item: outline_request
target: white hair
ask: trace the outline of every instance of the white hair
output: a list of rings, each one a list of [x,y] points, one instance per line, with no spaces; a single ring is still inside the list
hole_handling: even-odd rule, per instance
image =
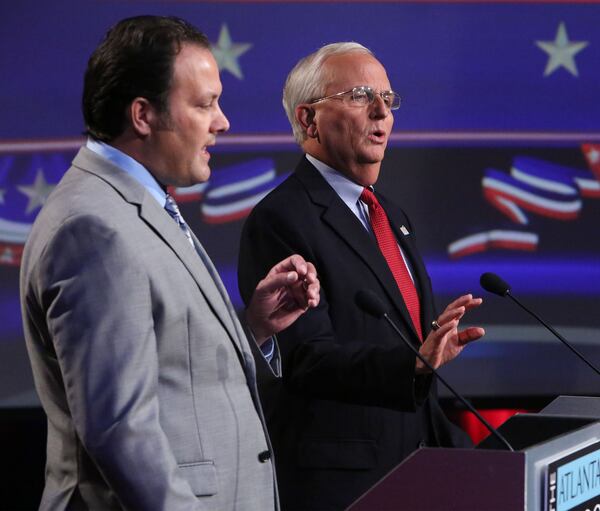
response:
[[[288,76],[284,85],[282,102],[293,131],[296,140],[300,145],[306,140],[307,136],[301,124],[296,120],[295,111],[297,105],[307,103],[324,95],[327,85],[327,76],[323,64],[330,56],[352,53],[364,53],[374,55],[369,49],[356,42],[339,42],[323,46],[315,52],[301,59],[291,71]]]

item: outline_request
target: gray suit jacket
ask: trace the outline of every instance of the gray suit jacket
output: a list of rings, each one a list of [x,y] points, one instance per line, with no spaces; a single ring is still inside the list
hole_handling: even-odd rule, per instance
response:
[[[273,465],[265,453],[270,447],[256,391],[255,368],[249,346],[218,275],[196,239],[203,261],[168,214],[137,181],[88,149],[82,148],[37,218],[24,251],[21,273],[21,297],[26,341],[38,393],[48,417],[46,484],[41,509],[130,509],[267,510],[278,508]]]

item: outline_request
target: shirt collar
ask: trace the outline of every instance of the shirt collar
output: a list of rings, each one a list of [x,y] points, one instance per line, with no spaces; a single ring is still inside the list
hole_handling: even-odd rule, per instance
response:
[[[310,154],[305,154],[308,161],[315,166],[315,167],[327,182],[335,191],[346,205],[353,210],[356,206],[364,187],[352,181],[339,171],[322,162]]]
[[[146,188],[146,189],[158,202],[164,208],[166,201],[166,192],[156,180],[152,174],[141,164],[133,158],[116,148],[106,143],[91,138],[87,138],[86,147],[96,153],[103,157],[135,179]]]

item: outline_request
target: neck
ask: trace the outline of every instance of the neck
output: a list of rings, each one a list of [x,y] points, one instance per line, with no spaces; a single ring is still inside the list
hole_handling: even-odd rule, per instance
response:
[[[344,176],[348,179],[361,186],[365,187],[374,186],[378,178],[380,170],[381,162],[369,163],[361,163],[353,162],[348,164],[344,164],[336,161],[322,154],[318,151],[311,150],[305,146],[303,146],[305,153],[310,155]]]

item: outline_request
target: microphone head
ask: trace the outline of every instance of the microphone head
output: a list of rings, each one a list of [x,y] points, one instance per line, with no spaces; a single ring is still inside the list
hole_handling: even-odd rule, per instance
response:
[[[385,316],[387,312],[383,303],[379,297],[371,290],[359,290],[355,296],[355,302],[360,309],[377,318],[381,318]]]
[[[491,293],[504,297],[510,293],[510,287],[502,278],[497,275],[493,273],[488,272],[482,274],[480,278],[480,283],[483,289]]]

